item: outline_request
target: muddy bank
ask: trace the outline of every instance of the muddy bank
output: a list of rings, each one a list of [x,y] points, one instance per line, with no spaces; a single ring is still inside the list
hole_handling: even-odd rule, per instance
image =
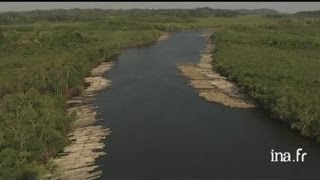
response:
[[[207,42],[206,48],[201,56],[200,63],[196,64],[183,64],[177,65],[183,75],[190,79],[190,83],[196,90],[199,95],[204,98],[208,101],[216,102],[229,107],[238,108],[252,108],[256,106],[254,102],[247,95],[242,92],[240,88],[233,83],[228,81],[226,77],[222,76],[213,70],[212,61],[212,56],[213,46],[210,39],[212,32],[206,32],[201,35],[206,38]]]
[[[114,62],[104,62],[92,70],[90,76],[85,78],[85,82],[89,84],[89,85],[84,91],[82,95],[78,97],[74,97],[66,103],[72,106],[67,109],[68,113],[76,113],[77,119],[72,124],[72,131],[68,136],[71,143],[64,148],[63,152],[58,155],[54,160],[57,165],[56,173],[50,178],[57,179],[95,179],[99,178],[101,174],[101,170],[98,170],[99,166],[95,165],[95,161],[98,157],[107,154],[102,151],[104,145],[101,141],[107,137],[111,132],[110,130],[97,125],[95,125],[97,112],[96,111],[97,107],[94,107],[91,102],[95,98],[96,92],[104,89],[111,85],[111,81],[102,77],[103,74],[112,68]]]

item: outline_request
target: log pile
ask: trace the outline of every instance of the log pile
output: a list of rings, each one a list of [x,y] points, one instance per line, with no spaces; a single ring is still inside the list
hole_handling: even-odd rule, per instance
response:
[[[104,148],[104,144],[101,141],[107,137],[111,132],[110,130],[98,125],[95,125],[96,121],[96,109],[91,102],[97,91],[104,89],[111,85],[111,81],[101,77],[104,73],[112,68],[113,64],[112,62],[104,62],[92,70],[90,77],[85,78],[85,82],[91,84],[84,91],[82,96],[73,98],[67,102],[68,105],[72,104],[72,107],[68,108],[68,113],[76,113],[77,117],[76,121],[72,123],[72,127],[73,131],[68,136],[71,143],[65,147],[62,153],[58,154],[54,161],[58,166],[54,175],[47,175],[46,177],[50,179],[83,179],[90,180],[99,178],[102,172],[96,164],[95,166],[95,160],[99,157],[107,153],[100,151]]]
[[[56,179],[96,179],[100,177],[101,171],[96,169],[99,167],[95,165],[95,161],[99,156],[107,154],[98,150],[103,149],[104,145],[101,140],[106,138],[110,133],[110,129],[105,129],[101,126],[86,126],[88,127],[77,128],[74,132],[69,135],[69,139],[72,141],[71,145],[65,147],[64,151],[58,157],[55,161],[59,166],[59,173]]]
[[[170,37],[168,32],[163,32],[160,37],[159,37],[157,41],[162,41],[170,39],[168,38]]]
[[[112,62],[104,62],[95,68],[91,71],[91,76],[85,78],[85,82],[90,84],[90,85],[86,90],[85,88],[84,94],[87,95],[91,96],[93,94],[97,91],[104,89],[110,85],[111,85],[111,81],[102,77],[103,74],[108,71],[112,68],[113,64]]]
[[[196,64],[182,64],[178,66],[182,74],[190,79],[190,83],[196,90],[199,95],[204,98],[208,101],[216,102],[229,107],[238,108],[252,108],[256,106],[254,102],[245,94],[233,83],[227,80],[227,78],[221,75],[214,71],[212,64],[212,53],[213,47],[209,37],[211,36],[211,33],[207,33],[202,35],[207,38],[208,43],[206,48],[201,57],[200,63]]]

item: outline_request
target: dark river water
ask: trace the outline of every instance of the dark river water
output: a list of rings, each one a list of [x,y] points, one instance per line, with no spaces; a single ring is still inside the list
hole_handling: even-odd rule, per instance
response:
[[[179,63],[195,63],[199,61],[201,51],[205,48],[205,39],[200,36],[201,32],[179,32],[171,34],[171,38],[145,47],[132,48],[123,50],[115,64],[114,68],[105,75],[112,80],[112,87],[100,92],[95,103],[99,106],[98,118],[104,118],[99,123],[112,130],[112,134],[105,141],[107,155],[97,160],[103,172],[101,179],[112,180],[206,180],[217,179],[221,180],[234,179],[244,179],[257,180],[261,179],[280,180],[285,179],[320,180],[320,145],[300,136],[282,123],[271,118],[260,109],[233,109],[214,103],[206,101],[197,95],[192,87],[188,85],[188,81],[185,77],[177,76],[178,70],[175,66]],[[294,158],[297,148],[303,148],[303,152],[308,152],[304,162],[287,163],[283,162],[271,162],[271,149],[283,152],[289,151]]]

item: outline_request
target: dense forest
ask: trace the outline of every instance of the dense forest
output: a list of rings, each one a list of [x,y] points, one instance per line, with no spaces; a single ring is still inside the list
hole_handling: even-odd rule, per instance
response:
[[[108,9],[110,10],[96,9],[73,9],[67,10],[63,9],[49,10],[39,10],[19,12],[8,12],[0,13],[0,25],[14,24],[21,23],[31,23],[45,21],[53,22],[74,21],[84,21],[103,20],[107,17],[113,16],[134,17],[144,17],[165,16],[171,19],[167,21],[172,21],[172,18],[180,18],[181,22],[185,17],[188,22],[190,19],[202,17],[235,17],[241,15],[275,15],[280,13],[274,10],[268,9],[264,9],[246,10],[242,9],[236,10],[219,9],[215,9],[204,7],[205,8],[187,9],[140,9],[120,10],[116,10]]]
[[[230,10],[225,10],[205,8],[199,8],[197,9],[189,9],[191,10],[183,9],[175,9],[165,10],[167,9],[159,10],[144,10],[140,9],[124,10],[113,10],[91,9],[76,9],[66,10],[62,9],[52,10],[40,10],[21,12],[8,12],[0,14],[0,22],[3,26],[5,24],[28,23],[32,23],[42,21],[56,22],[69,21],[82,21],[103,20],[109,16],[137,17],[156,16],[169,16],[170,18],[179,17],[185,17],[189,18],[194,17],[222,16],[236,16],[242,14],[238,12]]]
[[[319,17],[320,15],[320,10],[316,11],[304,11],[298,12],[294,14],[295,16],[306,17]]]
[[[251,10],[245,9],[241,9],[235,10],[238,12],[242,14],[251,15],[280,15],[281,13],[277,11],[272,9],[263,8],[261,9],[257,9]]]
[[[302,18],[274,16],[275,12],[265,13],[260,16],[237,10],[222,10],[206,8],[185,10],[179,9],[164,10],[143,10],[139,9],[121,10],[83,9],[14,12],[0,13],[0,167],[0,176],[10,179],[17,178],[31,178],[43,174],[50,170],[53,166],[50,160],[68,143],[67,134],[70,129],[70,123],[74,120],[76,115],[67,116],[65,102],[70,97],[81,93],[85,85],[83,79],[93,67],[119,53],[122,48],[154,42],[160,35],[161,31],[176,31],[186,29],[215,28],[217,32],[212,36],[217,48],[214,55],[216,68],[243,87],[276,117],[292,124],[294,128],[301,130],[304,135],[319,138],[320,94],[319,89],[319,54],[320,42],[318,29],[320,22],[318,18]]]

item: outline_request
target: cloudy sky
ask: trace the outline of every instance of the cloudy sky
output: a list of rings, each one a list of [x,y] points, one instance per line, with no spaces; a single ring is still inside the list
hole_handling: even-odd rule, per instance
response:
[[[243,8],[247,9],[268,8],[274,9],[280,11],[280,12],[293,13],[300,11],[320,10],[320,2],[0,2],[0,11],[19,11],[41,9],[54,9],[61,8],[65,9],[74,8],[91,8],[114,9],[119,9],[142,8],[155,8],[153,9],[162,8],[185,8],[206,7],[226,9],[236,9]]]

